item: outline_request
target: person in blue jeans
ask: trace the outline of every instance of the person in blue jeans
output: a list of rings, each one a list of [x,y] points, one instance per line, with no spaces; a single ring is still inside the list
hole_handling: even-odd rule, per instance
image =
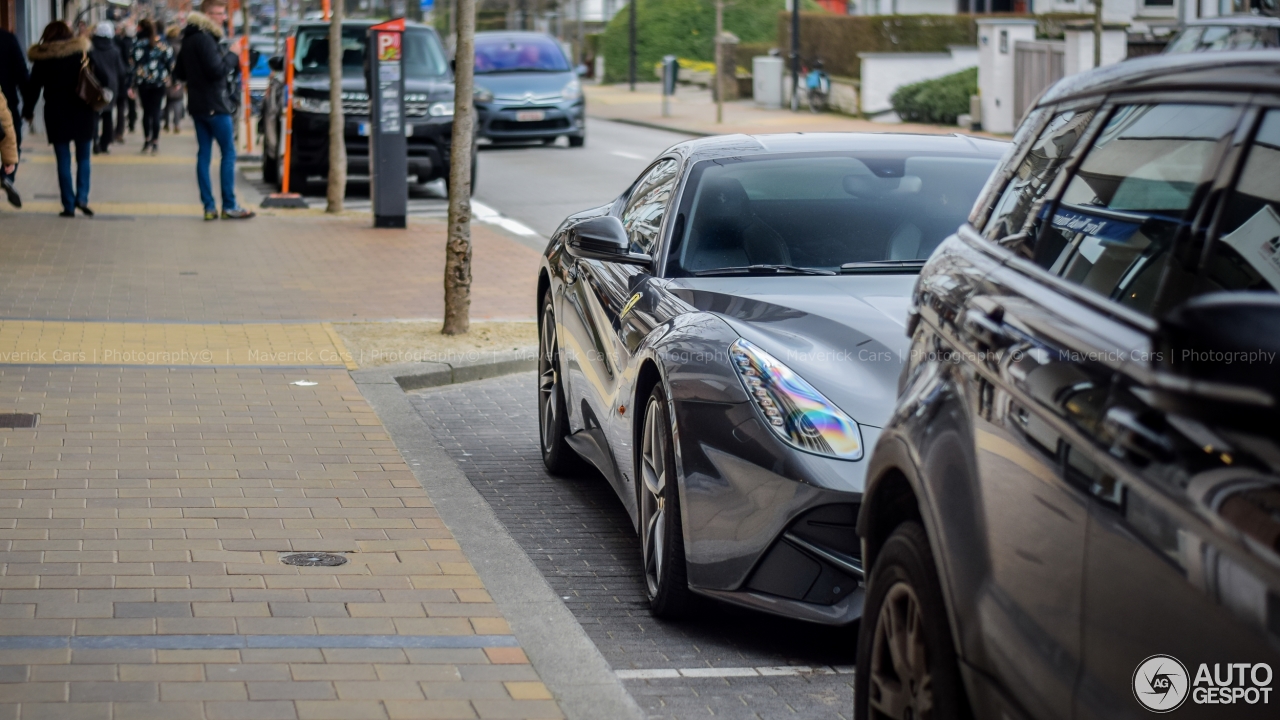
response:
[[[182,47],[175,64],[174,76],[187,85],[188,104],[198,139],[197,176],[206,221],[219,218],[209,174],[213,142],[217,142],[221,156],[220,177],[223,219],[245,219],[255,217],[253,211],[238,206],[235,195],[235,149],[233,117],[233,105],[229,96],[230,80],[240,65],[235,55],[224,50],[220,45],[227,16],[227,0],[203,0],[200,12],[191,12],[182,33]]]
[[[82,64],[87,62],[98,71],[87,58],[90,48],[89,39],[76,37],[63,21],[53,21],[45,28],[40,42],[30,48],[28,54],[33,63],[30,79],[24,90],[23,114],[26,121],[31,122],[37,101],[43,91],[44,97],[46,135],[54,149],[63,208],[62,217],[74,217],[77,208],[87,217],[94,214],[89,205],[91,145],[97,114],[79,97],[77,90]],[[77,171],[74,185],[72,181],[71,158],[73,146],[77,163]]]

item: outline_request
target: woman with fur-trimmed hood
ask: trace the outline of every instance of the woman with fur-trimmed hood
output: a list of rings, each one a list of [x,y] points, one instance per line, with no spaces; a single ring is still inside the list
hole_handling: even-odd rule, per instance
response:
[[[24,113],[26,121],[31,122],[36,103],[43,90],[45,101],[44,115],[47,138],[54,147],[63,206],[62,217],[72,217],[77,208],[90,217],[93,213],[88,206],[91,149],[96,113],[79,97],[77,90],[82,62],[92,46],[87,38],[75,37],[65,22],[55,20],[46,27],[39,43],[29,48],[28,55],[33,62],[30,79],[24,93]],[[73,187],[71,172],[71,145],[74,144],[77,164],[77,177]]]

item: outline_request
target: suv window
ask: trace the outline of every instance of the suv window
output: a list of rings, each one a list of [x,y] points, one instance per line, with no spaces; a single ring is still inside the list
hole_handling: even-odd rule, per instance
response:
[[[1077,111],[1073,110],[1058,114],[1048,123],[1035,143],[1020,164],[995,206],[984,231],[985,238],[997,240],[1022,231],[1025,227],[1033,206],[1042,198],[1071,154],[1095,114],[1095,110]],[[1028,230],[1034,234],[1035,227]]]
[[[1196,288],[1199,293],[1222,291],[1277,291],[1280,287],[1280,110],[1270,110],[1264,116],[1236,186],[1225,206],[1220,223],[1220,235],[1213,245],[1208,265],[1201,277],[1202,286]]]
[[[632,252],[650,254],[653,250],[678,177],[678,162],[673,159],[664,159],[652,166],[636,184],[622,214],[622,222],[630,239]]]
[[[1164,104],[1121,106],[1112,115],[1067,186],[1034,252],[1036,262],[1051,272],[1143,313],[1152,313],[1167,258],[1182,229],[1188,224],[1196,203],[1215,174],[1224,142],[1235,130],[1242,110],[1232,106]],[[1192,276],[1174,278],[1168,289],[1172,295],[1188,296],[1192,291]]]

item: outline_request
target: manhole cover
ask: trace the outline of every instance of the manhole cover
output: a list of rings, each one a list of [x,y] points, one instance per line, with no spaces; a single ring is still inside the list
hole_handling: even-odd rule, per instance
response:
[[[37,423],[38,414],[14,413],[0,413],[0,428],[34,428]]]
[[[347,562],[347,558],[341,555],[319,552],[314,553],[299,553],[282,556],[281,561],[285,564],[297,566],[328,567],[341,565]]]

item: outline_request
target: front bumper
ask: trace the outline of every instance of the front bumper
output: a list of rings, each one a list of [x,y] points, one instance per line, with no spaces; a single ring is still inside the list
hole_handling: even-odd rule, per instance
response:
[[[563,135],[581,136],[584,132],[585,102],[581,99],[576,101],[545,105],[520,105],[478,104],[478,136],[496,140],[531,140],[553,138]],[[518,120],[518,113],[540,111],[545,114],[542,120]]]
[[[453,118],[408,117],[406,121],[406,142],[408,153],[408,174],[426,182],[448,174]],[[297,170],[306,175],[328,175],[329,116],[295,111],[293,115],[293,137],[292,160]],[[345,116],[344,136],[347,156],[347,171],[349,175],[370,175],[370,148],[369,137],[360,133],[361,126],[368,128],[371,122],[367,116]]]

